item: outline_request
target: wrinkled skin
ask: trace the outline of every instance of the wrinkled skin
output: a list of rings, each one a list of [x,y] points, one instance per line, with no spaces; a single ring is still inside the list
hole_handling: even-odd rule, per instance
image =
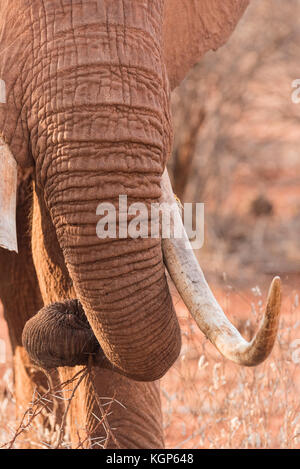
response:
[[[160,179],[172,147],[172,128],[170,114],[170,92],[207,50],[218,48],[226,41],[248,4],[246,0],[203,0],[101,0],[93,1],[67,0],[15,0],[2,0],[0,6],[0,76],[7,85],[7,103],[0,105],[0,134],[8,144],[21,170],[18,198],[18,255],[0,250],[0,293],[9,327],[14,354],[17,404],[23,410],[31,399],[34,386],[45,387],[43,374],[32,367],[21,343],[21,335],[25,322],[44,305],[78,297],[110,368],[95,363],[77,391],[70,408],[69,421],[74,448],[80,432],[84,440],[86,428],[93,438],[106,436],[92,414],[102,416],[98,403],[101,396],[113,396],[127,407],[114,404],[108,424],[116,429],[108,441],[108,447],[137,448],[164,447],[158,379],[172,366],[180,351],[180,332],[167,284],[159,239],[134,239],[101,240],[96,237],[96,207],[101,202],[117,203],[119,194],[128,195],[128,202],[158,203],[161,195]],[[61,381],[69,379],[77,368],[58,368]],[[61,421],[62,410],[57,406],[57,422]],[[28,222],[32,211],[32,227]],[[18,286],[12,291],[11,284]]]

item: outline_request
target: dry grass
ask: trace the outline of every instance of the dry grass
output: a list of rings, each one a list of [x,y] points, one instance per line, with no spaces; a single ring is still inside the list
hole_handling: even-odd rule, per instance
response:
[[[48,389],[41,394],[35,390],[32,401],[20,419],[15,420],[15,402],[13,394],[12,371],[8,367],[0,383],[0,449],[16,449],[20,448],[47,449],[71,449],[70,439],[65,427],[71,403],[81,383],[89,372],[87,366],[78,372],[69,380],[61,384],[55,385],[51,375],[47,374],[48,382]],[[104,437],[93,437],[88,430],[78,432],[78,441],[73,449],[99,448],[105,449],[111,437],[118,448],[118,443],[108,423],[108,417],[111,411],[112,404],[116,402],[121,405],[113,396],[111,399],[105,398],[105,402],[100,398],[98,403],[99,411],[99,417],[93,414],[96,420],[94,431],[101,426],[103,430]],[[65,409],[62,417],[59,423],[57,422],[54,402],[64,401]],[[42,421],[47,421],[47,427],[43,426]]]
[[[263,364],[253,369],[241,368],[221,358],[217,351],[203,337],[179,300],[175,299],[178,314],[182,329],[183,345],[181,355],[175,366],[162,381],[162,397],[165,433],[167,448],[300,448],[300,363],[296,363],[300,358],[300,319],[300,309],[297,291],[285,291],[282,316],[278,340],[271,357]],[[43,448],[71,448],[68,439],[61,439],[60,428],[54,425],[51,436],[48,429],[42,428],[36,417],[47,408],[49,395],[34,396],[32,404],[19,422],[14,419],[15,405],[13,395],[12,372],[8,366],[0,383],[0,447],[9,448],[19,448],[19,435],[24,433],[31,427],[36,427],[36,440],[33,446]],[[246,338],[251,337],[263,312],[262,296],[258,286],[249,292],[242,293],[235,291],[231,286],[216,292],[225,310]],[[105,447],[105,441],[87,442],[93,446]],[[89,436],[87,433],[87,440],[78,442],[78,447],[85,447]],[[76,391],[76,384],[84,375],[74,377]],[[48,393],[61,393],[60,390],[51,389]],[[104,418],[98,425],[105,425]]]
[[[162,381],[163,410],[167,448],[300,448],[300,340],[300,311],[297,292],[292,292],[285,299],[277,344],[270,358],[263,364],[255,368],[241,368],[222,358],[209,342],[205,341],[183,307],[178,307],[183,334],[183,345],[180,359],[172,370]],[[219,292],[218,297],[223,299],[223,307],[231,312],[230,316],[246,338],[250,338],[257,326],[258,318],[262,316],[263,308],[259,287],[251,294],[243,295],[230,289],[223,295]],[[246,314],[241,316],[242,309]]]

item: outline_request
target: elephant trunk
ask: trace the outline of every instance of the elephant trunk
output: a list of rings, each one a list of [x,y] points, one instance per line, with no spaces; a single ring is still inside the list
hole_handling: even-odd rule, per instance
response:
[[[57,168],[55,176],[48,178],[45,187],[45,195],[68,270],[73,281],[76,294],[82,305],[96,337],[109,361],[122,373],[134,379],[148,381],[158,379],[167,371],[179,354],[180,346],[180,333],[165,275],[160,239],[118,239],[98,239],[96,231],[98,217],[96,213],[99,200],[111,203],[118,215],[117,202],[119,193],[128,195],[128,205],[134,200],[144,201],[146,205],[160,197],[159,175],[152,174],[131,176],[124,172],[111,170],[111,173],[94,170],[85,174],[90,157],[79,157],[69,162],[67,174]],[[95,166],[101,165],[101,149],[95,161]]]
[[[162,32],[163,0],[136,2],[129,0],[104,0],[100,2],[70,2],[62,7],[60,3],[45,1],[47,28],[47,45],[42,44],[39,53],[43,60],[38,59],[33,68],[44,67],[41,73],[44,80],[34,81],[31,88],[33,108],[28,118],[33,152],[36,162],[37,184],[44,195],[76,294],[82,305],[95,335],[104,353],[116,369],[134,379],[148,381],[160,378],[174,362],[180,352],[180,333],[165,275],[160,239],[144,238],[135,239],[119,235],[117,225],[115,238],[99,239],[96,232],[98,222],[97,209],[99,203],[110,203],[118,216],[119,195],[127,196],[129,205],[133,202],[142,202],[147,206],[159,201],[161,195],[160,180],[171,146],[172,134],[169,107],[169,87],[162,56]]]
[[[99,345],[91,328],[87,320],[82,307],[78,300],[69,300],[64,303],[54,303],[43,308],[25,324],[22,335],[22,341],[24,346],[29,353],[31,358],[35,363],[44,368],[49,369],[61,366],[69,366],[84,365],[88,363],[88,359],[91,354],[95,355],[99,353]]]

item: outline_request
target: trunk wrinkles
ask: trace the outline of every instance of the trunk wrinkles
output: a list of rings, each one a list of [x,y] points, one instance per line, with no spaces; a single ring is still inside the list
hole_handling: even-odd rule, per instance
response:
[[[115,367],[132,378],[139,380],[156,380],[167,371],[179,354],[180,346],[180,332],[166,280],[160,239],[99,239],[96,234],[96,226],[99,219],[95,212],[100,202],[109,202],[117,205],[119,195],[127,195],[129,202],[145,202],[148,206],[153,202],[159,202],[161,194],[160,181],[171,146],[172,136],[169,106],[169,88],[162,57],[162,38],[161,23],[163,0],[138,2],[138,7],[128,0],[94,2],[72,1],[65,5],[55,1],[43,1],[46,14],[42,16],[33,11],[34,61],[28,77],[31,103],[28,118],[33,154],[36,161],[36,183],[42,189],[76,293],[83,306],[91,326],[104,352]]]

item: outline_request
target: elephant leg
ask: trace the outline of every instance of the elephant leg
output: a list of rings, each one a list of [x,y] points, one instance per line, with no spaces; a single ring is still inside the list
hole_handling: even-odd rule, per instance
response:
[[[31,244],[29,216],[32,203],[32,183],[30,174],[19,174],[18,183],[17,224],[19,254],[0,248],[0,298],[3,304],[5,317],[8,326],[13,355],[14,382],[16,403],[17,423],[21,420],[31,401],[35,391],[42,393],[47,387],[47,379],[45,373],[32,364],[22,344],[22,332],[25,322],[41,307],[42,302],[31,253]],[[42,414],[28,431],[22,433],[17,441],[23,448],[35,446],[34,442],[38,441],[37,433],[39,425],[47,426],[47,418]]]
[[[65,367],[59,368],[60,380],[62,384],[68,382],[65,393],[66,411],[65,417],[70,433],[72,448],[132,448],[160,448],[164,446],[159,383],[155,382],[150,383],[136,382],[111,370],[104,369],[99,366],[91,364],[88,368],[78,366],[73,368]],[[76,297],[56,236],[55,231],[45,206],[40,206],[42,198],[34,194],[34,199],[32,241],[33,255],[44,305],[56,302],[63,302]],[[78,377],[70,383],[74,376]]]
[[[134,381],[113,371],[104,369],[97,366],[92,366],[78,387],[73,397],[68,416],[70,424],[71,439],[73,448],[88,448],[99,449],[103,448],[118,449],[144,449],[163,448],[164,444],[160,395],[159,382],[145,383]],[[77,367],[73,369],[67,368],[61,368],[61,378],[66,380],[76,373],[82,371],[82,367]],[[74,390],[78,381],[75,381],[72,388]],[[68,385],[69,395],[72,391]]]

